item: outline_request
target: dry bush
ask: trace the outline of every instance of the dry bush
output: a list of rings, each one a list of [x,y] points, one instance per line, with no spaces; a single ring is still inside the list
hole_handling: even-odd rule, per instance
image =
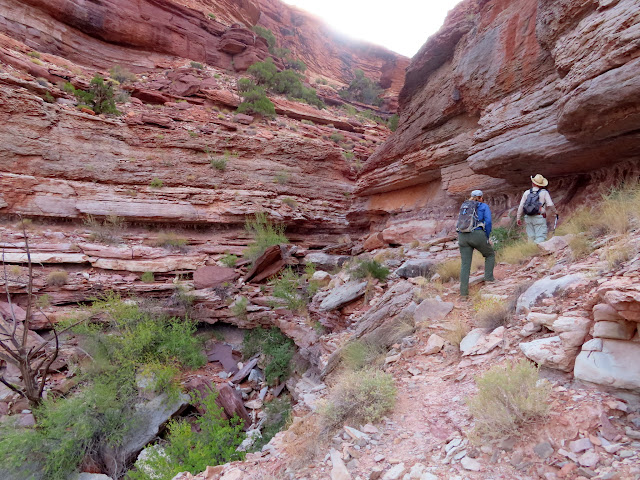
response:
[[[443,338],[453,345],[458,347],[465,336],[469,333],[470,329],[465,320],[458,314],[455,312],[449,316],[449,324],[445,327],[447,331],[443,336]]]
[[[89,240],[109,244],[115,244],[121,241],[120,237],[127,224],[123,218],[115,215],[109,215],[101,222],[95,217],[89,214],[84,218],[84,223],[92,232],[89,236]]]
[[[492,330],[501,326],[508,324],[515,307],[515,301],[509,301],[503,300],[493,297],[485,297],[474,302],[474,308],[476,312],[475,319],[476,326]]]
[[[510,244],[501,249],[498,253],[497,257],[497,261],[512,264],[520,264],[539,254],[540,254],[540,249],[535,243],[524,241],[519,241]]]
[[[329,430],[340,428],[345,424],[354,425],[359,425],[367,423],[373,423],[379,420],[394,407],[397,393],[391,374],[375,369],[363,369],[358,371],[345,371],[340,375],[336,384],[331,390],[326,401],[320,408],[321,420],[323,426]]]
[[[160,232],[157,237],[155,244],[157,246],[179,251],[184,252],[187,248],[188,240],[185,238],[178,235],[174,232]]]
[[[589,255],[593,251],[593,247],[591,242],[586,236],[582,235],[576,235],[569,240],[569,246],[571,250],[571,255],[573,260],[581,259]]]
[[[622,265],[633,257],[635,253],[634,247],[627,242],[607,248],[602,255],[601,258],[607,262],[609,270],[616,270],[622,267]]]
[[[288,467],[294,470],[298,470],[311,464],[316,458],[325,453],[329,440],[328,430],[322,427],[319,416],[315,414],[310,414],[304,417],[294,419],[293,423],[284,433],[282,444],[282,449],[288,462]]]
[[[47,277],[47,286],[62,286],[68,283],[68,274],[65,270],[55,271],[50,273]]]
[[[340,352],[342,364],[349,370],[353,371],[358,370],[375,365],[381,365],[384,361],[385,350],[379,345],[361,340],[356,340],[347,344]]]
[[[600,205],[594,208],[583,207],[575,211],[559,231],[563,234],[576,234],[585,233],[592,238],[596,238],[608,233],[626,233],[640,224],[640,183],[633,181],[603,195]]]
[[[461,258],[459,257],[447,260],[436,267],[436,272],[440,275],[442,283],[445,283],[451,280],[460,280]],[[480,269],[484,267],[484,257],[475,250],[472,258],[471,273],[475,273]]]
[[[525,359],[515,362],[510,362],[492,367],[476,380],[478,388],[477,394],[467,400],[470,412],[474,416],[475,426],[470,439],[477,443],[486,438],[499,438],[514,434],[518,428],[538,418],[544,417],[548,413],[551,384],[539,378],[538,368]]]

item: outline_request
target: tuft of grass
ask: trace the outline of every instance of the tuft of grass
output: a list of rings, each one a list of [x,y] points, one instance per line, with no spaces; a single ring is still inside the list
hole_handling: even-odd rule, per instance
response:
[[[151,182],[150,183],[150,187],[153,188],[162,188],[164,184],[163,185],[163,181],[157,178],[153,178]]]
[[[287,309],[296,312],[302,312],[306,307],[309,299],[305,296],[299,290],[301,279],[293,270],[291,267],[287,267],[277,278],[273,279],[273,296],[283,300]]]
[[[540,248],[534,243],[523,240],[508,244],[498,252],[497,259],[499,262],[503,262],[511,264],[521,264],[535,256],[540,254]]]
[[[585,206],[575,211],[568,220],[560,227],[559,232],[563,234],[575,234],[586,233],[592,240],[609,233],[623,234],[640,225],[640,183],[637,179],[610,190],[602,195],[600,204],[592,208]]]
[[[145,283],[152,283],[156,280],[155,279],[154,273],[149,271],[150,272],[144,272],[141,276],[141,281]]]
[[[210,163],[212,167],[213,168],[219,171],[225,171],[227,167],[227,159],[223,157],[218,157],[220,158],[215,158],[211,159]]]
[[[246,319],[247,315],[248,299],[245,297],[241,297],[233,303],[232,307],[231,305],[231,310],[234,316],[240,319]]]
[[[157,246],[184,252],[187,248],[188,240],[184,237],[179,236],[174,232],[160,232],[155,242],[156,247]]]
[[[291,401],[287,396],[282,396],[264,404],[265,419],[262,430],[262,437],[251,447],[255,451],[259,451],[279,432],[291,421],[292,408]]]
[[[204,68],[203,64],[198,62],[192,61],[191,60],[190,65],[191,67],[196,69],[199,70],[203,70]]]
[[[383,356],[385,352],[381,346],[360,340],[355,340],[349,343],[340,351],[342,364],[349,370],[354,371],[361,370],[367,367],[380,364],[384,361]]]
[[[472,438],[475,442],[479,442],[486,438],[499,438],[514,434],[520,427],[537,419],[546,416],[549,410],[549,397],[552,385],[545,381],[540,381],[538,369],[524,358],[517,362],[510,362],[492,367],[476,380],[478,388],[477,394],[467,400],[470,412],[474,416],[475,423]]]
[[[120,242],[122,233],[127,226],[127,225],[124,219],[115,215],[108,215],[101,223],[97,218],[90,214],[84,218],[83,222],[92,232],[89,237],[89,240],[109,244],[114,244]]]
[[[248,246],[243,255],[252,262],[259,258],[269,246],[284,244],[290,243],[284,234],[285,226],[280,224],[275,224],[270,222],[265,212],[257,212],[253,219],[247,219],[245,226],[245,230],[252,235],[254,239],[253,243]]]
[[[238,259],[239,258],[235,255],[227,253],[221,258],[220,262],[227,267],[232,268],[236,266]]]
[[[445,327],[447,331],[443,336],[443,338],[453,345],[459,347],[460,343],[469,332],[470,328],[465,321],[461,316],[454,311],[449,317],[449,324]]]
[[[354,270],[351,272],[354,278],[361,279],[367,278],[370,279],[376,279],[383,282],[386,280],[390,272],[388,268],[384,266],[375,260],[365,260],[363,261],[359,261]]]
[[[346,371],[340,375],[336,384],[331,390],[326,401],[320,408],[320,412],[324,426],[330,429],[341,428],[344,424],[357,425],[377,422],[388,412],[394,408],[397,392],[391,374],[375,369],[363,369],[358,371]]]
[[[298,204],[298,203],[295,199],[288,197],[286,197],[282,199],[282,203],[292,208],[296,208]]]
[[[47,285],[52,286],[62,286],[68,283],[68,273],[62,269],[58,271],[52,272],[47,276]]]
[[[511,317],[514,302],[506,303],[508,302],[492,297],[487,297],[475,302],[474,307],[476,313],[475,318],[475,323],[480,327],[492,330],[508,323]]]
[[[284,172],[278,172],[274,177],[274,183],[281,184],[288,184],[290,180],[290,174],[286,172],[282,171]]]
[[[576,260],[584,258],[590,254],[593,250],[592,241],[584,235],[574,235],[569,242],[569,246],[571,250],[571,255],[573,260]]]
[[[460,258],[453,258],[455,259],[450,259],[443,262],[437,266],[436,271],[440,276],[440,280],[444,283],[453,280],[459,280],[460,278],[461,261]]]
[[[625,243],[607,248],[601,258],[606,261],[609,270],[616,270],[622,267],[622,265],[633,257],[635,253],[631,245]]]

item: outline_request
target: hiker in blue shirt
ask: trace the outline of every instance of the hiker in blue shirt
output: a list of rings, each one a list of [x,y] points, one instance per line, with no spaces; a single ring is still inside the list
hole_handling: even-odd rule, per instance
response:
[[[491,212],[489,206],[483,202],[483,191],[474,189],[469,199],[462,204],[457,224],[458,240],[461,257],[460,288],[460,294],[464,297],[469,296],[469,279],[474,249],[479,251],[485,259],[484,281],[488,282],[494,281],[493,273],[495,262],[495,253],[489,242],[492,225]]]

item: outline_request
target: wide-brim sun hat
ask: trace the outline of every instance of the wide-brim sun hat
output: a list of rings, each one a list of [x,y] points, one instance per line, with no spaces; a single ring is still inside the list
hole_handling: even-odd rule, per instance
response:
[[[530,177],[532,182],[536,185],[540,187],[546,187],[549,183],[547,179],[540,174],[536,174],[535,176]]]

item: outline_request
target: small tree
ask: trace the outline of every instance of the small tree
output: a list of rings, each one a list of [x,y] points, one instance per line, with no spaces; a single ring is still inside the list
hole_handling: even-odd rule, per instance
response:
[[[0,375],[0,382],[16,393],[27,399],[34,409],[42,403],[42,395],[46,381],[51,371],[51,366],[58,356],[59,348],[58,332],[45,314],[54,334],[52,339],[36,342],[30,341],[29,330],[32,319],[32,311],[34,303],[33,294],[33,270],[28,239],[24,223],[21,224],[25,241],[25,249],[28,266],[27,299],[26,313],[23,321],[17,320],[16,307],[13,303],[9,290],[7,270],[4,249],[2,256],[4,284],[9,308],[9,320],[0,321],[0,358],[8,363],[16,366],[20,371],[22,378],[22,385],[13,384]],[[53,343],[53,349],[46,348],[49,343]]]

